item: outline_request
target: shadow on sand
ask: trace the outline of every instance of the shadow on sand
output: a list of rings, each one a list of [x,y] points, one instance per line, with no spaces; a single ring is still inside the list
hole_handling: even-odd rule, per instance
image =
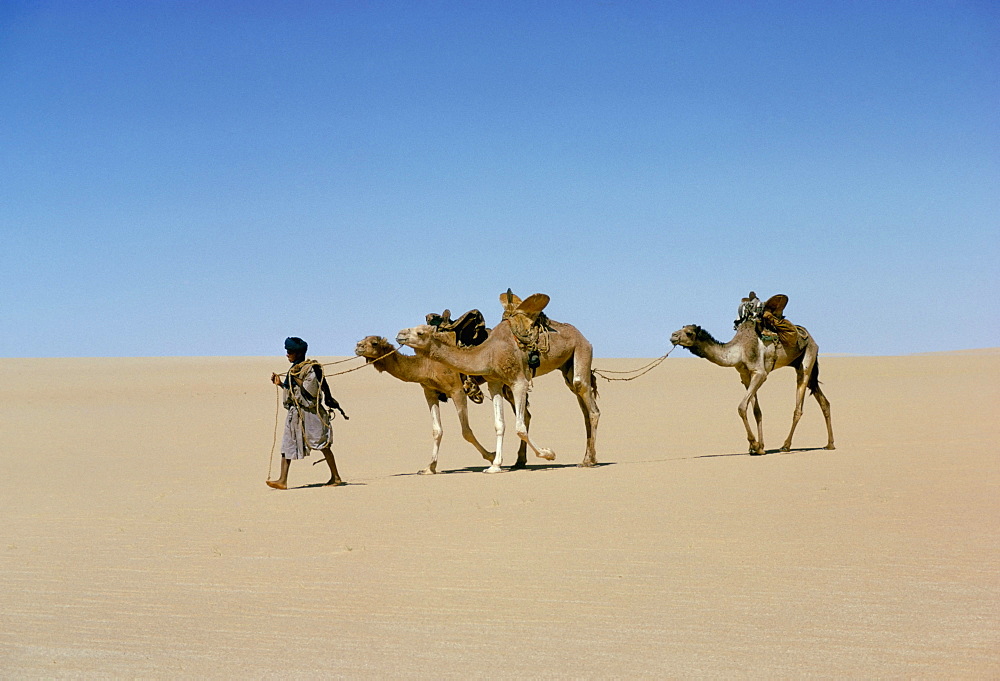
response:
[[[338,485],[330,485],[326,483],[316,483],[294,486],[296,487],[289,487],[288,490],[302,490],[307,489],[322,488],[326,487],[335,488],[350,486],[363,486],[367,484],[362,482],[350,482],[346,481]]]
[[[536,471],[552,470],[576,468],[580,468],[579,464],[571,463],[538,463],[536,464],[528,464],[522,467],[506,466],[503,467],[503,473],[531,472]],[[482,474],[487,466],[480,465],[454,469],[441,470],[435,475],[446,475],[470,473]],[[415,472],[411,473],[401,473],[395,474],[391,477],[421,476],[421,472]],[[600,462],[591,467],[598,468],[615,465],[615,462]]]
[[[787,452],[781,451],[780,448],[772,449],[766,449],[763,455],[754,454],[748,451],[735,453],[717,454],[708,454],[689,457],[682,457],[689,459],[713,458],[728,457],[756,457],[773,454],[785,455],[802,452],[823,451],[827,451],[825,447],[794,447]]]

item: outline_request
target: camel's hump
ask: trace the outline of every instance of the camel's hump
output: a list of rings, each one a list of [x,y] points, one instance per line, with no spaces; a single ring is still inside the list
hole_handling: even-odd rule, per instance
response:
[[[527,314],[536,314],[540,312],[546,307],[550,300],[548,295],[540,293],[536,293],[523,300],[516,309]]]

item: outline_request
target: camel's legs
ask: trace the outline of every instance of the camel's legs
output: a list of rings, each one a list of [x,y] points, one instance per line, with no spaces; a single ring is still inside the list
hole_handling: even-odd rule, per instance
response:
[[[555,454],[551,449],[545,448],[538,448],[530,439],[525,414],[527,410],[527,394],[528,386],[527,381],[521,381],[511,387],[514,400],[517,434],[520,439],[534,452],[537,457],[549,460],[555,460]]]
[[[519,444],[516,462],[511,468],[512,470],[525,468],[527,464],[527,443],[522,440]],[[526,399],[524,411],[524,419],[526,431],[530,432],[530,426],[531,416],[529,404],[529,400]],[[504,397],[510,404],[512,409],[516,412],[516,408],[512,394],[509,389],[505,387],[504,393]]]
[[[803,412],[806,391],[812,382],[811,388],[824,415],[828,433],[828,441],[826,449],[835,449],[830,412],[829,402],[819,387],[818,379],[817,350],[814,345],[807,349],[800,365],[796,367],[797,377],[797,387],[795,407],[791,429],[780,451],[790,451],[794,432]]]
[[[828,433],[828,443],[824,449],[833,450],[835,449],[831,417],[830,405],[829,401],[818,386],[814,389],[813,394],[817,401],[823,413],[825,420]]]
[[[496,434],[496,446],[494,458],[491,465],[483,472],[490,473],[496,473],[501,471],[502,457],[502,447],[505,428],[503,409],[502,384],[489,383],[488,388],[490,393],[493,406],[494,416],[494,423]]]
[[[830,407],[830,403],[821,390],[818,378],[819,371],[818,362],[818,349],[815,345],[809,348],[810,356],[810,370],[803,373],[809,377],[808,384],[820,407],[824,417],[828,434],[828,442],[825,449],[830,450],[835,449]],[[791,445],[791,436],[787,444]]]
[[[502,442],[505,431],[505,425],[503,409],[503,400],[508,400],[516,415],[517,407],[513,394],[508,386],[498,383],[488,385],[494,409],[494,421],[497,437],[497,444],[491,466],[484,471],[488,473],[500,472],[502,461]],[[526,456],[528,444],[522,439],[518,449],[516,462],[512,469],[524,468],[526,464]],[[525,431],[529,429],[531,417],[527,402],[526,396],[523,411],[523,419]]]
[[[768,376],[765,372],[754,372],[750,377],[747,386],[747,392],[744,398],[738,407],[738,411],[745,426],[750,447],[750,453],[761,455],[765,453],[762,437],[758,440],[754,435],[747,417],[747,409],[751,402],[755,401],[757,392]],[[754,408],[755,417],[759,408]]]
[[[580,465],[586,467],[593,466],[597,464],[596,451],[596,433],[600,417],[600,413],[592,385],[589,367],[584,375],[572,370],[572,365],[568,364],[563,369],[564,378],[569,388],[575,393],[583,415],[586,435],[586,448],[584,457]]]
[[[793,437],[795,430],[802,415],[805,395],[807,388],[809,371],[811,371],[811,363],[807,367],[805,359],[803,363],[795,367],[797,376],[796,379],[796,392],[795,405],[791,427],[784,443],[781,448],[782,453],[790,451]]]
[[[484,459],[492,463],[496,453],[487,451],[479,442],[471,428],[468,421],[468,402],[464,390],[460,389],[450,396],[452,400],[458,416],[462,431],[463,438],[474,446]]]
[[[819,386],[819,368],[816,357],[817,349],[809,347],[800,367],[796,367],[795,413],[792,417],[792,428],[789,432],[781,451],[786,452],[792,448],[792,435],[802,416],[802,410],[806,396],[806,387],[811,389],[826,422],[826,449],[836,449],[833,444],[833,424],[830,419],[830,402],[823,393]]]
[[[600,412],[590,391],[582,395],[578,394],[577,398],[583,414],[587,438],[586,451],[583,459],[580,465],[584,467],[589,467],[597,464],[596,449],[596,432],[600,416]]]
[[[754,394],[752,401],[752,408],[755,420],[757,426],[758,442],[763,443],[764,441],[762,419],[762,411],[759,405],[759,399],[757,394]]]
[[[762,413],[759,403],[758,397],[755,390],[750,399],[749,404],[752,405],[752,409],[757,427],[757,441],[762,449],[764,440],[763,434]],[[752,379],[752,375],[750,371],[740,369],[741,381],[749,393],[749,389]],[[763,453],[763,451],[757,451],[754,446],[754,440],[749,436],[750,430],[749,424],[747,426],[751,453]],[[745,412],[741,413],[745,424],[747,423]],[[764,376],[766,380],[766,374]]]
[[[440,445],[443,435],[443,429],[441,424],[440,409],[440,403],[437,391],[426,389],[424,391],[426,400],[431,414],[432,438],[432,454],[430,463],[427,467],[420,471],[420,474],[433,474],[437,472],[437,464]]]

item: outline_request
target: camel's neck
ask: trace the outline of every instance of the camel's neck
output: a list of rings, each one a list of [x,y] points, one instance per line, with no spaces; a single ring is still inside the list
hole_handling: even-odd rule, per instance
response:
[[[742,344],[747,333],[754,335],[753,327],[741,324],[732,340],[726,343],[719,342],[710,335],[707,331],[701,330],[696,343],[691,348],[692,353],[700,357],[704,358],[717,365],[727,367],[733,367],[740,363],[743,359]]]
[[[490,374],[490,350],[491,342],[489,337],[485,342],[477,346],[467,347],[458,347],[442,342],[433,342],[428,349],[428,356],[447,365],[460,372],[468,375],[483,376]]]
[[[400,354],[399,352],[394,352],[386,356],[373,362],[378,371],[383,371],[402,381],[412,382],[416,382],[416,368],[420,361],[418,357]]]

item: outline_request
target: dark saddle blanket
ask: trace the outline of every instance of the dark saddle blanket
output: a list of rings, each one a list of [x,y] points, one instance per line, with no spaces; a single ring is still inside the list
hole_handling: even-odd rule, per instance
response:
[[[445,332],[454,333],[457,346],[476,346],[484,342],[488,336],[489,330],[486,326],[484,317],[478,309],[470,310],[455,320],[451,320],[451,313],[449,309],[445,309],[442,313],[430,313],[424,316],[428,325],[436,327],[439,332]],[[461,374],[463,381],[463,388],[467,395],[474,403],[481,404],[484,400],[484,396],[479,386],[485,381],[482,377]]]
[[[435,327],[442,332],[451,332],[455,334],[456,343],[461,346],[475,346],[481,344],[488,336],[489,330],[486,326],[484,317],[478,309],[473,309],[461,315],[458,319],[452,320],[450,310],[446,309],[441,313],[431,313],[426,315],[427,324]]]

